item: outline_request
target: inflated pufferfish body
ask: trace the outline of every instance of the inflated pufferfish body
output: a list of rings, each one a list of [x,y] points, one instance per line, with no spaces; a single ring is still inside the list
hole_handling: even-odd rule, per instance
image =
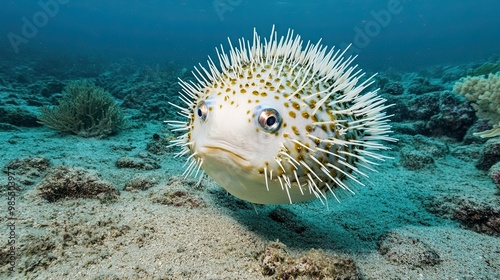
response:
[[[327,190],[336,197],[335,189],[352,190],[348,186],[353,182],[362,184],[357,177],[365,176],[364,169],[373,170],[374,161],[385,159],[377,151],[387,149],[380,141],[396,141],[388,136],[390,129],[385,111],[384,100],[373,91],[361,94],[364,89],[372,83],[370,78],[358,84],[363,75],[351,64],[354,58],[343,58],[344,52],[329,50],[321,45],[308,43],[303,47],[303,41],[290,30],[285,38],[278,38],[273,28],[269,40],[262,43],[260,38],[254,30],[253,43],[240,38],[238,48],[233,47],[230,40],[229,54],[217,50],[221,70],[210,58],[207,67],[194,68],[197,82],[179,82],[182,87],[181,98],[186,107],[175,105],[188,121],[168,121],[175,129],[187,132],[174,141],[172,145],[183,147],[178,156],[189,154],[185,175],[195,174],[201,177],[204,171],[230,193],[239,198],[258,204],[279,204],[311,200],[315,198],[326,199]]]

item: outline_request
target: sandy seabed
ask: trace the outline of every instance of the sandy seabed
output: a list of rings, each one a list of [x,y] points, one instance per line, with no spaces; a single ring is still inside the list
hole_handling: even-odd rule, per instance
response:
[[[451,91],[453,82],[465,75],[467,67],[438,67],[434,78],[428,77],[432,71],[380,76],[377,87],[385,80],[383,96],[395,104],[394,135],[400,142],[388,144],[391,149],[383,154],[392,158],[380,163],[376,173],[370,172],[364,186],[354,187],[355,195],[341,194],[339,204],[330,194],[327,206],[318,201],[289,205],[253,205],[233,197],[206,176],[198,187],[193,178],[182,178],[184,158],[174,158],[175,151],[164,148],[173,135],[161,121],[175,115],[167,104],[179,90],[176,78],[187,73],[169,64],[166,68],[150,67],[141,72],[129,61],[114,63],[85,74],[111,92],[125,110],[129,127],[105,139],[83,138],[37,126],[25,118],[22,109],[37,115],[41,105],[53,105],[67,81],[81,78],[84,68],[81,64],[77,73],[51,66],[50,61],[41,61],[36,71],[27,63],[12,63],[0,83],[1,110],[20,117],[7,118],[0,114],[0,186],[0,246],[0,279],[271,279],[291,277],[322,279],[348,278],[355,279],[500,279],[500,199],[498,189],[486,172],[475,167],[486,142],[470,137],[470,126],[476,122],[473,109]],[[64,179],[65,175],[86,178],[97,186],[120,193],[116,196],[88,195],[84,198],[69,197],[74,194],[46,190],[47,186]],[[450,122],[430,132],[422,122],[438,124],[437,120]],[[470,122],[462,125],[460,133],[456,133],[448,126],[465,120]],[[332,265],[340,274],[327,274]],[[7,190],[8,184],[15,185],[13,193]],[[9,203],[14,197],[15,202],[10,212]],[[7,242],[16,241],[11,251]],[[438,102],[443,108],[431,109]],[[57,65],[70,65],[65,60]],[[469,140],[463,141],[466,130]],[[14,253],[14,263],[8,261]],[[22,120],[29,124],[18,125]]]
[[[463,160],[451,155],[436,159],[434,166],[417,171],[410,171],[400,166],[398,143],[386,154],[395,158],[382,163],[367,185],[356,189],[356,196],[343,196],[340,204],[330,197],[328,208],[317,201],[299,204],[274,206],[255,206],[232,197],[208,178],[204,178],[200,187],[195,187],[192,180],[181,178],[183,159],[175,159],[172,153],[151,156],[144,149],[154,135],[164,130],[163,124],[152,123],[125,130],[107,139],[86,139],[58,133],[46,128],[28,128],[12,133],[0,132],[1,165],[6,167],[11,160],[29,157],[42,157],[49,160],[52,168],[63,165],[91,170],[120,190],[119,198],[110,201],[95,199],[64,199],[51,203],[40,196],[35,186],[24,186],[19,190],[15,205],[16,261],[13,274],[8,272],[12,265],[2,262],[1,278],[24,279],[269,279],[277,276],[263,274],[262,253],[273,240],[283,243],[289,256],[298,256],[312,249],[321,249],[327,254],[337,255],[354,260],[360,278],[369,279],[498,279],[500,275],[500,241],[497,237],[470,230],[457,221],[435,213],[446,212],[466,200],[498,205],[497,189],[484,172],[476,169],[472,160]],[[160,165],[160,169],[144,170],[115,167],[120,157],[149,158]],[[124,184],[139,176],[153,180],[158,183],[150,189],[123,191]],[[1,215],[3,249],[7,247],[8,215]],[[8,197],[2,194],[0,203],[5,212]],[[32,174],[34,183],[40,182],[44,175]],[[182,197],[175,202],[176,192],[171,190],[182,190]],[[14,180],[21,181],[25,174],[14,174]],[[7,174],[2,173],[0,180],[7,185]],[[452,150],[461,148],[457,144],[448,147]]]

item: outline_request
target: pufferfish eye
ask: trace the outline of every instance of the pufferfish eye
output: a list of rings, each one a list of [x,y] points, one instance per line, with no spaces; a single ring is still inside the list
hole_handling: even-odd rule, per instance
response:
[[[208,107],[204,101],[202,101],[197,105],[196,109],[196,113],[199,118],[203,121],[205,121],[207,117],[208,113]]]
[[[277,110],[270,108],[264,108],[260,110],[260,111],[257,118],[259,124],[264,130],[265,131],[269,133],[273,133],[279,130],[281,126],[282,122],[282,119],[280,114]]]

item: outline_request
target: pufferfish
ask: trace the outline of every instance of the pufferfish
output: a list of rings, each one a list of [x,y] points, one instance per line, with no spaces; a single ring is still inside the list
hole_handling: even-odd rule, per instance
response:
[[[352,192],[353,183],[363,185],[360,177],[367,177],[366,170],[375,171],[373,166],[387,157],[378,152],[389,148],[381,143],[397,141],[390,137],[391,129],[384,99],[377,95],[377,91],[363,92],[373,81],[373,76],[362,81],[364,73],[351,64],[356,57],[343,58],[346,51],[330,49],[319,42],[304,44],[300,36],[289,30],[286,36],[279,38],[273,27],[269,39],[261,39],[254,28],[253,42],[240,38],[236,47],[229,40],[229,51],[225,52],[223,46],[216,50],[220,67],[209,57],[207,66],[194,67],[193,73],[196,81],[180,81],[182,106],[170,103],[186,121],[171,120],[167,122],[177,131],[185,132],[172,142],[170,146],[178,146],[182,149],[176,156],[188,155],[184,175],[202,178],[204,172],[232,195],[255,204],[278,204],[308,201],[317,198],[324,202],[330,192],[338,200],[337,190]]]

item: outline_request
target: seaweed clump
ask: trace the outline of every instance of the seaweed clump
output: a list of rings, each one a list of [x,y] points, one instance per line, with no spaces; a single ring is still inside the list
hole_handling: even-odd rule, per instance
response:
[[[82,137],[102,137],[116,133],[120,129],[124,127],[124,116],[119,106],[115,102],[112,96],[103,89],[87,81],[75,81],[68,84],[63,93],[63,97],[58,100],[59,105],[51,107],[45,106],[41,108],[41,114],[38,118],[39,123],[60,131],[75,134]]]
[[[85,169],[79,168],[72,168],[64,166],[57,167],[53,172],[46,175],[44,179],[38,184],[38,194],[49,202],[55,202],[63,199],[96,198],[105,201],[112,200],[118,198],[119,194],[118,190],[108,183],[102,180],[95,174]]]
[[[293,257],[289,255],[285,248],[284,244],[277,242],[271,242],[265,249],[259,258],[262,270],[262,274],[266,276],[273,276],[274,279],[353,279],[360,279],[356,266],[353,260],[336,255],[330,255],[326,254],[321,250],[312,249],[299,257]]]

